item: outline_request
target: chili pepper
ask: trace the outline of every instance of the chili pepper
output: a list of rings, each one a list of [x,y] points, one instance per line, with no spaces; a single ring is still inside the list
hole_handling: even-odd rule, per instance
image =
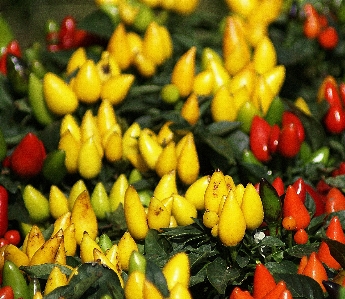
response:
[[[8,203],[9,199],[8,192],[6,188],[0,185],[0,237],[3,237],[5,234],[8,228]]]
[[[1,51],[0,64],[0,71],[2,74],[7,75],[7,56],[10,55],[17,56],[15,57],[21,58],[22,56],[21,49],[19,44],[17,40],[11,40],[3,51]]]
[[[339,106],[333,105],[335,106],[330,106],[323,119],[323,121],[328,131],[333,134],[338,134],[342,132],[344,130],[345,126],[345,113],[344,109],[340,106]]]
[[[268,146],[269,148],[269,152],[272,154],[276,153],[276,152],[278,149],[279,144],[280,130],[279,126],[276,124],[274,124],[271,128],[271,130],[269,138],[269,142]]]
[[[249,291],[245,290],[246,291],[241,290],[239,287],[235,287],[232,291],[229,297],[229,299],[253,299],[254,297],[250,295]]]
[[[303,25],[303,31],[306,37],[310,39],[314,39],[315,38],[320,34],[321,26],[319,19],[319,14],[315,8],[311,3],[306,3],[303,8],[306,18]]]
[[[0,299],[14,299],[14,294],[13,290],[11,286],[2,286],[4,287],[0,288]]]
[[[322,282],[329,295],[331,298],[340,299],[344,299],[345,297],[345,287],[335,282],[328,280],[326,280]]]
[[[15,298],[18,298],[29,299],[29,293],[28,286],[24,277],[22,273],[16,265],[12,262],[8,260],[6,260],[4,264],[2,272],[3,272],[3,280],[2,285],[5,286],[9,286],[12,288],[14,295]]]
[[[16,147],[10,157],[10,167],[13,172],[20,177],[24,178],[28,178],[33,177],[37,175],[41,172],[46,154],[43,142],[33,133],[29,132],[24,136],[20,142]]]
[[[235,108],[234,109],[235,103],[235,99],[233,95],[232,95],[227,87],[228,86],[221,86],[215,92],[211,102],[211,111],[212,117],[214,121],[234,121],[236,118],[237,112]]]
[[[333,216],[330,222],[326,231],[326,236],[330,239],[335,240],[343,244],[345,244],[345,236],[340,220],[338,216]],[[323,241],[322,241],[318,251],[317,254],[320,261],[327,265],[329,267],[338,270],[342,267],[341,266],[334,258],[330,253],[330,251],[328,245]]]
[[[105,219],[107,215],[110,211],[110,204],[107,192],[102,182],[98,182],[94,188],[94,189],[91,195],[91,203],[97,218],[98,219]]]
[[[308,238],[308,234],[304,229],[300,229],[296,231],[294,235],[294,240],[296,243],[297,244],[306,244],[308,242],[309,236]]]
[[[307,262],[301,274],[304,275],[308,276],[315,280],[317,282],[318,282],[323,291],[325,292],[326,290],[322,283],[324,281],[328,280],[327,272],[326,272],[325,268],[322,263],[317,256],[316,252],[312,252],[307,260]]]
[[[293,299],[291,292],[287,289],[288,290],[285,290],[280,294],[279,299]]]
[[[23,194],[23,198],[25,206],[29,213],[30,217],[33,221],[38,222],[38,223],[46,221],[50,216],[49,205],[48,199],[37,189],[31,185],[27,185],[24,187]]]
[[[283,207],[283,217],[292,216],[296,221],[296,229],[305,228],[309,225],[311,218],[309,212],[298,195],[293,185],[288,185],[286,193],[284,198]]]
[[[336,29],[332,26],[328,26],[322,30],[321,31],[318,36],[318,41],[322,48],[326,49],[327,50],[331,50],[335,48],[337,46],[339,39],[338,33]]]
[[[281,218],[282,210],[282,204],[279,196],[276,190],[265,178],[261,178],[259,188],[259,193],[263,204],[264,214],[264,220],[268,225],[276,223]]]
[[[29,70],[27,65],[25,61],[21,58],[12,54],[7,54],[6,59],[6,61],[7,77],[10,83],[11,87],[16,95],[21,96],[23,96],[27,94],[28,86],[28,80]]]
[[[285,192],[285,188],[284,183],[281,177],[279,176],[277,177],[273,180],[272,185],[275,189],[276,190],[279,197],[283,195]]]
[[[310,195],[314,202],[315,206],[315,212],[314,216],[318,216],[323,214],[324,212],[325,214],[325,199],[323,199],[323,196],[316,191],[313,187],[308,184],[305,184],[306,190],[306,192]]]
[[[281,98],[279,97],[275,97],[272,101],[268,110],[265,116],[265,120],[272,126],[275,124],[280,124],[282,120],[282,118],[284,111],[284,104]]]
[[[7,241],[8,239],[9,244],[12,244],[16,246],[19,245],[20,241],[21,241],[21,237],[19,231],[14,229],[12,229],[5,232],[4,237]]]
[[[293,124],[296,126],[297,130],[298,140],[301,142],[303,142],[305,138],[305,131],[302,123],[298,116],[293,113],[289,111],[284,111],[282,115],[281,123],[283,128],[286,125]]]
[[[67,172],[67,170],[65,164],[66,154],[64,150],[60,150],[58,149],[49,153],[48,153],[44,161],[42,169],[42,173],[45,178],[54,184],[57,184],[62,181]]]
[[[279,281],[276,285],[274,289],[273,289],[268,293],[264,296],[263,295],[262,299],[279,299],[279,297],[283,291],[285,291],[287,287],[286,288],[286,283],[283,281]]]
[[[259,194],[255,188],[252,183],[248,183],[245,188],[242,198],[241,207],[246,223],[246,229],[253,230],[259,227],[262,223],[264,219],[264,210],[263,203],[261,199]]]
[[[298,129],[296,125],[292,123],[289,124],[284,126],[283,126],[280,133],[278,147],[278,152],[283,156],[288,158],[292,158],[296,156],[299,152],[301,147],[302,142],[299,140]]]
[[[290,216],[287,216],[282,219],[282,227],[288,231],[292,231],[296,229],[296,221],[294,217]]]
[[[30,279],[28,287],[29,294],[30,298],[34,298],[34,296],[36,293],[41,292],[41,288],[39,279],[34,277],[30,277]]]
[[[302,179],[304,178],[299,178],[293,183],[293,187],[295,188],[297,194],[298,194],[304,204],[306,197],[306,185],[304,180]]]
[[[276,287],[276,283],[273,276],[269,271],[265,265],[261,263],[260,263],[256,265],[254,272],[253,290],[253,294],[252,294],[254,298],[262,298],[266,295]]]
[[[241,122],[241,130],[246,133],[249,133],[251,127],[252,121],[255,115],[259,115],[259,111],[251,101],[246,101],[239,109],[237,113],[237,117],[236,120],[240,122]]]
[[[341,211],[345,209],[345,197],[344,195],[338,188],[334,187],[330,189],[326,196],[325,209],[326,214],[329,214],[334,212]]]
[[[268,162],[271,158],[269,150],[269,140],[270,136],[271,128],[268,122],[258,115],[253,118],[249,135],[250,141],[250,148],[256,158],[260,161],[264,162]]]
[[[329,159],[330,151],[329,147],[325,146],[324,146],[320,148],[313,153],[312,153],[307,162],[308,163],[322,163],[323,165],[327,165]]]
[[[191,93],[186,100],[183,105],[181,109],[181,116],[191,125],[195,125],[198,121],[200,117],[200,109],[197,94],[193,93]]]
[[[144,255],[137,251],[133,251],[130,256],[129,261],[129,265],[128,274],[132,273],[130,272],[138,271],[145,274],[146,270],[146,259]]]

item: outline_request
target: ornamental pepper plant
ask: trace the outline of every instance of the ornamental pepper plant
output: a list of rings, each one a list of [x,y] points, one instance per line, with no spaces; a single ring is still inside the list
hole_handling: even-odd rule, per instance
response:
[[[345,48],[345,5],[344,1],[234,0],[220,1],[136,0],[106,1],[97,0],[83,18],[71,8],[66,14],[55,14],[42,22],[41,41],[33,40],[27,47],[6,21],[6,13],[0,17],[0,298],[124,298],[231,298],[308,298],[319,299],[344,298],[345,238],[344,234],[345,186]],[[31,28],[26,28],[29,39]]]

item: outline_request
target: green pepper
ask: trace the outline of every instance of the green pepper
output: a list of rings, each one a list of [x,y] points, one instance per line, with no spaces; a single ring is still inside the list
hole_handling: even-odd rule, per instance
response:
[[[312,150],[309,144],[305,142],[302,142],[299,154],[301,159],[304,163],[307,163],[309,160],[311,156],[312,152]]]
[[[265,117],[265,119],[271,126],[275,124],[280,124],[284,110],[284,104],[280,97],[275,97],[271,103]]]
[[[327,165],[329,158],[330,151],[328,147],[324,146],[313,152],[309,158],[306,163],[311,163],[313,164],[320,163],[324,165]]]
[[[240,122],[241,122],[241,130],[246,133],[249,133],[251,126],[252,121],[255,115],[259,115],[260,114],[258,110],[251,101],[247,101],[240,107],[238,111],[236,120]]]
[[[276,190],[265,178],[261,178],[259,186],[259,192],[263,206],[264,212],[264,221],[269,225],[272,223],[277,223],[280,218],[281,218],[282,210],[282,205],[281,200]]]
[[[113,244],[110,238],[107,234],[103,233],[99,238],[98,244],[102,250],[104,254],[108,249],[110,249],[111,248]]]
[[[16,298],[17,299],[21,298],[26,299],[30,299],[29,290],[28,286],[24,277],[22,273],[16,265],[12,262],[8,260],[6,260],[3,267],[3,273],[2,271],[3,278],[2,285],[5,286],[10,286],[13,290],[15,299]]]
[[[260,166],[264,166],[262,162],[257,159],[251,150],[247,149],[246,148],[243,152],[242,157],[242,161],[245,163],[252,164]]]
[[[35,277],[30,277],[30,279],[28,287],[29,297],[32,298],[36,293],[41,291],[41,288],[39,279]]]
[[[345,287],[339,284],[332,281],[324,281],[322,282],[330,297],[330,298],[339,299],[345,299]]]
[[[146,259],[144,255],[137,251],[133,251],[130,257],[129,262],[129,267],[128,274],[129,274],[134,271],[139,271],[143,273],[147,272],[146,271]]]
[[[11,54],[8,54],[6,60],[7,77],[14,92],[16,94],[19,96],[24,96],[27,94],[28,88],[28,78],[29,74],[28,67],[23,59]]]
[[[35,73],[30,73],[28,83],[28,101],[31,107],[33,115],[39,123],[43,125],[47,125],[54,121],[54,116],[49,110],[45,102],[43,90],[43,83]]]
[[[48,154],[44,161],[42,170],[43,176],[53,184],[57,184],[62,181],[67,172],[67,170],[65,164],[65,159],[66,155],[64,150],[58,150],[60,149],[48,153]]]
[[[0,52],[1,50],[1,49],[6,48],[6,47],[10,41],[14,39],[13,33],[12,30],[9,25],[1,13],[0,15],[0,33],[1,31],[0,38]]]

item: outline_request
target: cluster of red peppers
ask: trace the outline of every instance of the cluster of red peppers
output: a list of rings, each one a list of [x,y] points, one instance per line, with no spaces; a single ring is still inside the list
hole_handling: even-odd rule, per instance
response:
[[[329,75],[323,81],[319,89],[318,96],[318,101],[326,100],[329,106],[329,107],[323,119],[325,127],[330,133],[335,134],[340,134],[345,128],[345,111],[344,107],[345,103],[345,83],[343,82],[338,85],[338,84],[334,77]]]
[[[305,18],[303,26],[303,31],[305,36],[309,39],[316,39],[321,47],[327,50],[333,50],[337,45],[339,40],[338,33],[335,27],[329,24],[328,19],[326,15],[318,12],[314,6],[310,3],[306,3],[303,8],[304,10]]]
[[[6,75],[7,73],[7,59],[8,55],[13,55],[20,58],[22,57],[22,52],[19,44],[17,40],[12,40],[12,41],[8,43],[8,45],[4,48],[0,54],[0,73],[3,73],[1,74]]]
[[[277,124],[271,125],[263,117],[256,115],[253,119],[250,130],[249,136],[250,148],[256,158],[262,162],[268,162],[274,154],[278,153],[284,157],[289,158],[295,157],[298,153],[305,138],[305,133],[303,125],[300,119],[293,113],[289,111],[284,111],[282,115],[281,126]]]
[[[73,16],[65,16],[59,25],[56,21],[50,20],[47,24],[46,42],[48,51],[54,52],[61,50],[74,49],[80,47],[86,47],[91,45],[99,41],[99,37],[95,36],[95,35],[77,27],[77,22]]]

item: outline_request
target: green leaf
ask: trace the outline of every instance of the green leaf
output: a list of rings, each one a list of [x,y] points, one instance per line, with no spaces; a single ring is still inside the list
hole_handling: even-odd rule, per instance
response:
[[[155,230],[149,230],[149,231],[145,239],[145,255],[147,260],[149,260],[153,261],[158,264],[158,265],[163,266],[168,259],[169,257],[168,252],[172,250],[171,249],[169,242],[167,242],[165,238],[158,234],[159,233]]]
[[[344,268],[345,266],[345,245],[341,243],[338,241],[326,238],[322,240],[329,246],[329,249],[331,254],[338,263]]]
[[[209,281],[216,290],[221,294],[225,294],[226,287],[233,281],[240,276],[240,272],[238,269],[229,267],[226,263],[224,259],[223,259],[219,257],[212,262],[207,266],[207,276]]]
[[[43,279],[47,279],[53,268],[56,266],[60,268],[61,272],[68,276],[69,276],[72,272],[70,268],[63,265],[57,264],[40,264],[42,265],[24,266],[20,267],[20,269],[29,275],[38,278]]]
[[[309,277],[304,275],[294,274],[281,274],[275,273],[277,274],[272,274],[277,282],[283,280],[286,284],[294,299],[295,298],[318,299],[323,299],[324,295],[322,290],[319,284],[313,279]]]
[[[316,252],[317,251],[319,247],[319,243],[317,242],[315,243],[308,244],[302,245],[296,245],[286,250],[287,253],[292,256],[299,258],[303,257],[305,255],[309,256],[312,252]]]
[[[62,297],[66,299],[77,299],[81,298],[86,299],[94,299],[99,298],[103,295],[110,294],[115,298],[120,299],[124,299],[124,293],[117,275],[114,271],[98,263],[83,263],[78,268],[78,273],[73,275],[68,285],[56,289],[47,295],[44,299],[58,299]]]
[[[341,189],[345,189],[345,175],[343,174],[344,175],[340,175],[332,177],[327,177],[325,180],[325,182],[333,187],[335,187]]]
[[[162,271],[159,266],[151,261],[152,260],[147,259],[145,277],[157,287],[164,297],[168,297],[169,296],[169,292],[166,279],[162,272]]]
[[[221,136],[228,134],[233,131],[239,128],[241,124],[240,122],[233,122],[225,121],[222,121],[218,122],[214,122],[207,126],[207,129],[209,133],[214,135]]]

